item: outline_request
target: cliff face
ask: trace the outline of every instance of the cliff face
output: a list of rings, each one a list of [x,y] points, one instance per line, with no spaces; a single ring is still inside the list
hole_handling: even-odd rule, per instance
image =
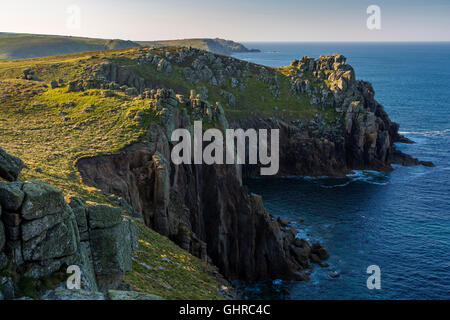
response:
[[[76,164],[86,184],[97,186],[107,193],[117,195],[119,202],[125,200],[131,207],[135,214],[141,215],[148,226],[173,240],[183,248],[206,261],[211,261],[218,266],[222,274],[231,279],[245,279],[249,280],[278,278],[289,279],[303,279],[308,278],[301,271],[311,265],[310,259],[311,249],[309,243],[295,239],[296,231],[286,224],[282,224],[267,213],[259,196],[249,194],[247,188],[242,185],[239,167],[232,165],[171,165],[170,154],[171,145],[166,138],[171,128],[189,128],[191,124],[189,117],[176,107],[180,106],[195,108],[197,115],[204,113],[208,105],[199,103],[196,99],[177,103],[173,92],[166,90],[159,90],[156,95],[161,97],[155,105],[161,105],[163,109],[168,110],[165,125],[153,124],[144,140],[148,142],[133,145],[117,155],[82,159]],[[220,119],[220,113],[213,113],[213,117]]]
[[[356,80],[352,69],[341,55],[329,55],[315,60],[307,57],[294,61],[288,69],[290,93],[298,101],[307,101],[315,116],[305,121],[282,116],[260,117],[249,112],[243,117],[227,117],[220,103],[213,105],[204,100],[209,94],[206,86],[198,96],[192,91],[189,98],[166,89],[150,90],[145,87],[168,86],[158,77],[149,80],[143,74],[110,62],[95,66],[92,70],[95,80],[115,90],[120,86],[135,87],[135,95],[140,94],[156,101],[150,106],[160,117],[160,124],[153,123],[142,143],[136,144],[115,155],[82,159],[76,163],[85,183],[98,187],[108,194],[112,194],[134,214],[142,216],[148,226],[169,237],[182,247],[206,261],[210,258],[226,277],[247,280],[279,278],[288,279],[307,279],[302,272],[311,266],[311,260],[325,259],[329,254],[317,244],[312,245],[295,237],[296,232],[285,223],[276,220],[266,212],[259,197],[249,194],[242,182],[242,169],[245,176],[257,175],[257,166],[187,165],[173,166],[170,160],[171,143],[167,140],[174,128],[191,128],[193,120],[204,120],[222,128],[280,129],[280,175],[343,175],[354,169],[388,170],[393,162],[412,166],[421,162],[396,150],[394,142],[409,142],[398,134],[398,125],[391,121],[381,105],[374,98],[374,91],[369,83]],[[251,73],[257,73],[256,79],[269,89],[270,99],[282,100],[283,83],[275,71],[229,58],[222,58],[196,50],[180,49],[177,54],[165,53],[164,58],[158,55],[141,53],[133,59],[142,66],[153,65],[165,77],[177,71],[177,64],[183,64],[181,75],[192,84],[205,81],[211,86],[224,86],[230,77],[232,91],[221,90],[219,95],[225,98],[227,110],[239,108],[239,91],[244,93],[251,84]],[[89,81],[83,80],[74,85],[76,91],[84,90]]]

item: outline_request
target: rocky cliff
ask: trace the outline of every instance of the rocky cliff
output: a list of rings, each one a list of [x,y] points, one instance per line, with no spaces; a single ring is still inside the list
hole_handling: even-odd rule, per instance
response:
[[[42,101],[48,105],[54,102],[52,94],[59,98],[56,109],[63,118],[59,123],[70,132],[68,138],[83,139],[78,130],[96,134],[91,125],[104,128],[104,137],[91,136],[97,143],[91,150],[92,156],[77,158],[76,166],[85,184],[96,187],[114,199],[133,216],[142,217],[147,225],[205,261],[215,263],[224,275],[232,279],[306,279],[311,263],[327,259],[328,253],[320,245],[297,238],[288,221],[274,218],[265,210],[260,197],[248,193],[242,178],[256,174],[255,167],[230,165],[173,165],[170,159],[172,144],[168,139],[175,128],[192,129],[193,120],[202,120],[206,127],[229,128],[280,128],[280,175],[343,175],[354,169],[390,170],[392,163],[429,165],[396,150],[394,142],[409,142],[398,134],[398,125],[391,121],[381,105],[374,98],[374,91],[369,83],[357,80],[352,68],[341,55],[323,56],[316,60],[308,57],[293,61],[290,66],[279,68],[266,67],[192,48],[165,47],[131,49],[83,56],[73,65],[75,59],[57,64],[36,65],[31,74],[50,83],[52,87],[44,90]],[[142,130],[144,134],[120,150],[98,145],[114,140],[136,130]],[[96,104],[82,106],[66,101],[70,98],[77,101],[90,101]],[[94,113],[96,109],[109,111],[102,114],[104,125]],[[9,68],[4,71],[0,73],[22,77]],[[69,145],[75,151],[81,147]],[[17,112],[31,112],[26,108]],[[114,113],[124,117],[110,117]],[[38,98],[41,93],[34,89]],[[86,145],[92,141],[83,140]]]
[[[306,95],[310,100],[311,105],[316,109],[315,117],[307,121],[271,117],[267,118],[251,117],[231,121],[231,126],[235,128],[271,128],[280,130],[280,175],[325,176],[341,176],[353,170],[361,169],[382,170],[391,170],[391,164],[432,166],[432,163],[420,161],[397,150],[394,142],[412,143],[398,133],[399,125],[391,121],[384,109],[374,98],[375,93],[371,83],[356,80],[353,68],[346,63],[346,58],[338,54],[333,54],[316,59],[308,57],[292,61],[289,71],[292,92]],[[320,111],[327,108],[336,111],[335,117],[331,123],[324,118]],[[244,169],[246,176],[252,176],[257,172],[255,166],[248,166]]]
[[[305,240],[296,239],[294,230],[271,217],[263,208],[260,198],[249,194],[242,182],[242,170],[245,176],[255,176],[257,166],[175,166],[170,163],[170,135],[174,128],[190,128],[194,119],[215,123],[218,128],[266,128],[280,129],[280,175],[343,175],[354,169],[390,170],[392,162],[407,165],[427,164],[395,150],[394,142],[410,142],[398,134],[398,125],[391,122],[383,107],[374,99],[374,91],[369,83],[356,80],[353,69],[340,54],[324,56],[316,60],[306,57],[294,62],[285,70],[289,83],[289,95],[298,100],[306,100],[313,115],[307,120],[294,119],[283,114],[264,118],[250,111],[238,117],[227,116],[228,111],[246,107],[239,104],[239,95],[248,93],[252,75],[266,87],[271,99],[278,101],[283,99],[281,76],[276,70],[192,49],[180,49],[175,53],[162,50],[163,54],[147,53],[143,50],[133,58],[143,70],[147,64],[157,69],[156,77],[150,78],[136,70],[111,61],[92,67],[92,80],[80,80],[72,86],[75,91],[87,90],[90,85],[125,90],[135,89],[134,93],[154,100],[151,106],[160,117],[161,125],[153,125],[145,139],[149,143],[135,145],[116,155],[82,159],[77,164],[85,183],[96,186],[109,194],[114,194],[127,203],[136,214],[142,215],[147,225],[172,239],[182,247],[205,260],[210,258],[228,278],[253,280],[274,278],[293,279],[308,278],[303,272],[311,266],[311,260],[319,261],[328,257],[316,243],[314,252]],[[179,73],[191,84],[208,82],[208,86],[203,86],[187,95],[177,95],[171,90],[150,89],[169,85],[162,79],[178,71],[179,65],[183,66]],[[231,88],[219,89],[219,96],[223,96],[224,109],[219,101],[213,106],[206,99],[214,93],[214,87],[224,88],[229,80]]]
[[[61,191],[41,181],[36,180],[23,182],[15,181],[21,170],[21,161],[17,158],[9,155],[0,148],[0,177],[11,182],[0,182],[0,269],[3,275],[0,279],[0,296],[7,299],[19,297],[21,292],[14,289],[29,279],[42,279],[58,272],[66,273],[67,266],[78,266],[81,271],[81,291],[68,291],[63,280],[57,291],[46,291],[41,298],[46,299],[69,298],[77,295],[92,299],[104,296],[100,292],[117,289],[121,283],[123,274],[131,270],[131,262],[132,253],[137,247],[137,231],[135,223],[128,217],[123,216],[120,209],[98,204],[87,204],[78,198],[71,198],[69,204],[65,200]]]
[[[167,137],[174,128],[190,128],[192,124],[191,120],[210,116],[221,127],[227,127],[221,107],[210,106],[197,98],[189,99],[175,95],[172,90],[161,89],[156,92],[154,107],[165,114],[163,125],[153,124],[144,140],[149,142],[134,145],[115,155],[101,157],[85,158],[78,161],[77,166],[86,184],[95,185],[107,193],[115,195],[131,206],[132,214],[142,215],[147,225],[162,234],[167,236],[182,247],[197,256],[218,266],[222,274],[231,279],[240,279],[253,280],[278,278],[302,280],[308,278],[302,271],[311,266],[311,256],[314,252],[306,241],[295,238],[297,232],[286,223],[281,223],[266,212],[259,196],[249,194],[247,188],[243,185],[239,167],[222,165],[184,165],[176,166],[171,164],[170,153],[172,146]],[[186,109],[194,110],[190,118]],[[326,258],[328,254],[321,254],[322,258]]]

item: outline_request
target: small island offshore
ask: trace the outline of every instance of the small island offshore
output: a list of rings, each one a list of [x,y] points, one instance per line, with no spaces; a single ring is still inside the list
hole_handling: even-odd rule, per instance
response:
[[[279,68],[260,65],[226,56],[233,53],[252,51],[237,43],[218,39],[199,39],[134,43],[126,41],[0,34],[0,56],[7,60],[0,61],[0,209],[0,293],[5,299],[109,299],[113,300],[194,299],[227,299],[236,297],[230,281],[283,280],[308,281],[311,271],[333,255],[317,241],[304,240],[288,220],[272,216],[265,207],[261,196],[249,192],[243,180],[259,175],[259,165],[174,165],[170,160],[171,134],[175,128],[192,128],[194,121],[202,121],[205,128],[279,129],[280,134],[280,176],[324,176],[341,177],[355,170],[392,171],[392,164],[434,166],[431,162],[420,161],[398,150],[394,143],[410,143],[377,101],[371,84],[357,79],[355,71],[341,54],[322,55],[317,59],[305,56]],[[80,291],[66,288],[66,268],[72,265],[78,266],[82,272]]]

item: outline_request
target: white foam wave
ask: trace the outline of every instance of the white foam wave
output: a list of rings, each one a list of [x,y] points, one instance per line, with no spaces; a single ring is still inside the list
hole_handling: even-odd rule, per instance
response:
[[[450,134],[450,129],[446,129],[442,130],[436,130],[418,131],[400,131],[399,133],[403,135],[420,135],[428,137],[442,136],[445,135]]]

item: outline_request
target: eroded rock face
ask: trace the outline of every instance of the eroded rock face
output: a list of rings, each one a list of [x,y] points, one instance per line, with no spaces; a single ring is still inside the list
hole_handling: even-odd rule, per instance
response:
[[[141,213],[147,225],[156,231],[169,237],[183,248],[206,261],[210,258],[225,276],[232,279],[269,279],[273,278],[294,279],[304,279],[302,265],[309,266],[309,256],[294,256],[289,249],[294,243],[296,232],[289,227],[284,227],[264,210],[261,198],[255,195],[250,196],[246,188],[242,186],[235,166],[205,166],[197,165],[173,167],[169,169],[169,175],[161,172],[160,161],[161,154],[156,153],[154,144],[144,144],[117,155],[80,160],[78,167],[86,183],[96,185],[106,192],[114,194],[128,201],[135,211]],[[125,172],[124,168],[133,168]]]
[[[289,279],[305,279],[304,266],[310,266],[309,255],[294,255],[290,247],[296,247],[295,242],[296,231],[289,227],[280,223],[266,212],[260,197],[248,194],[247,189],[242,185],[239,167],[232,165],[173,165],[170,160],[170,151],[172,146],[168,139],[172,130],[181,127],[190,128],[192,119],[187,118],[187,112],[179,111],[176,104],[169,93],[160,92],[156,104],[162,110],[167,109],[161,125],[153,124],[144,140],[151,142],[136,144],[115,155],[82,159],[76,163],[85,183],[96,186],[108,194],[112,194],[129,203],[133,210],[141,215],[147,225],[162,234],[167,236],[182,247],[205,261],[211,261],[218,266],[222,274],[231,279],[245,279],[249,280],[278,278]],[[184,106],[197,109],[201,102],[195,97],[194,101],[185,99]],[[208,116],[201,111],[198,115]]]

